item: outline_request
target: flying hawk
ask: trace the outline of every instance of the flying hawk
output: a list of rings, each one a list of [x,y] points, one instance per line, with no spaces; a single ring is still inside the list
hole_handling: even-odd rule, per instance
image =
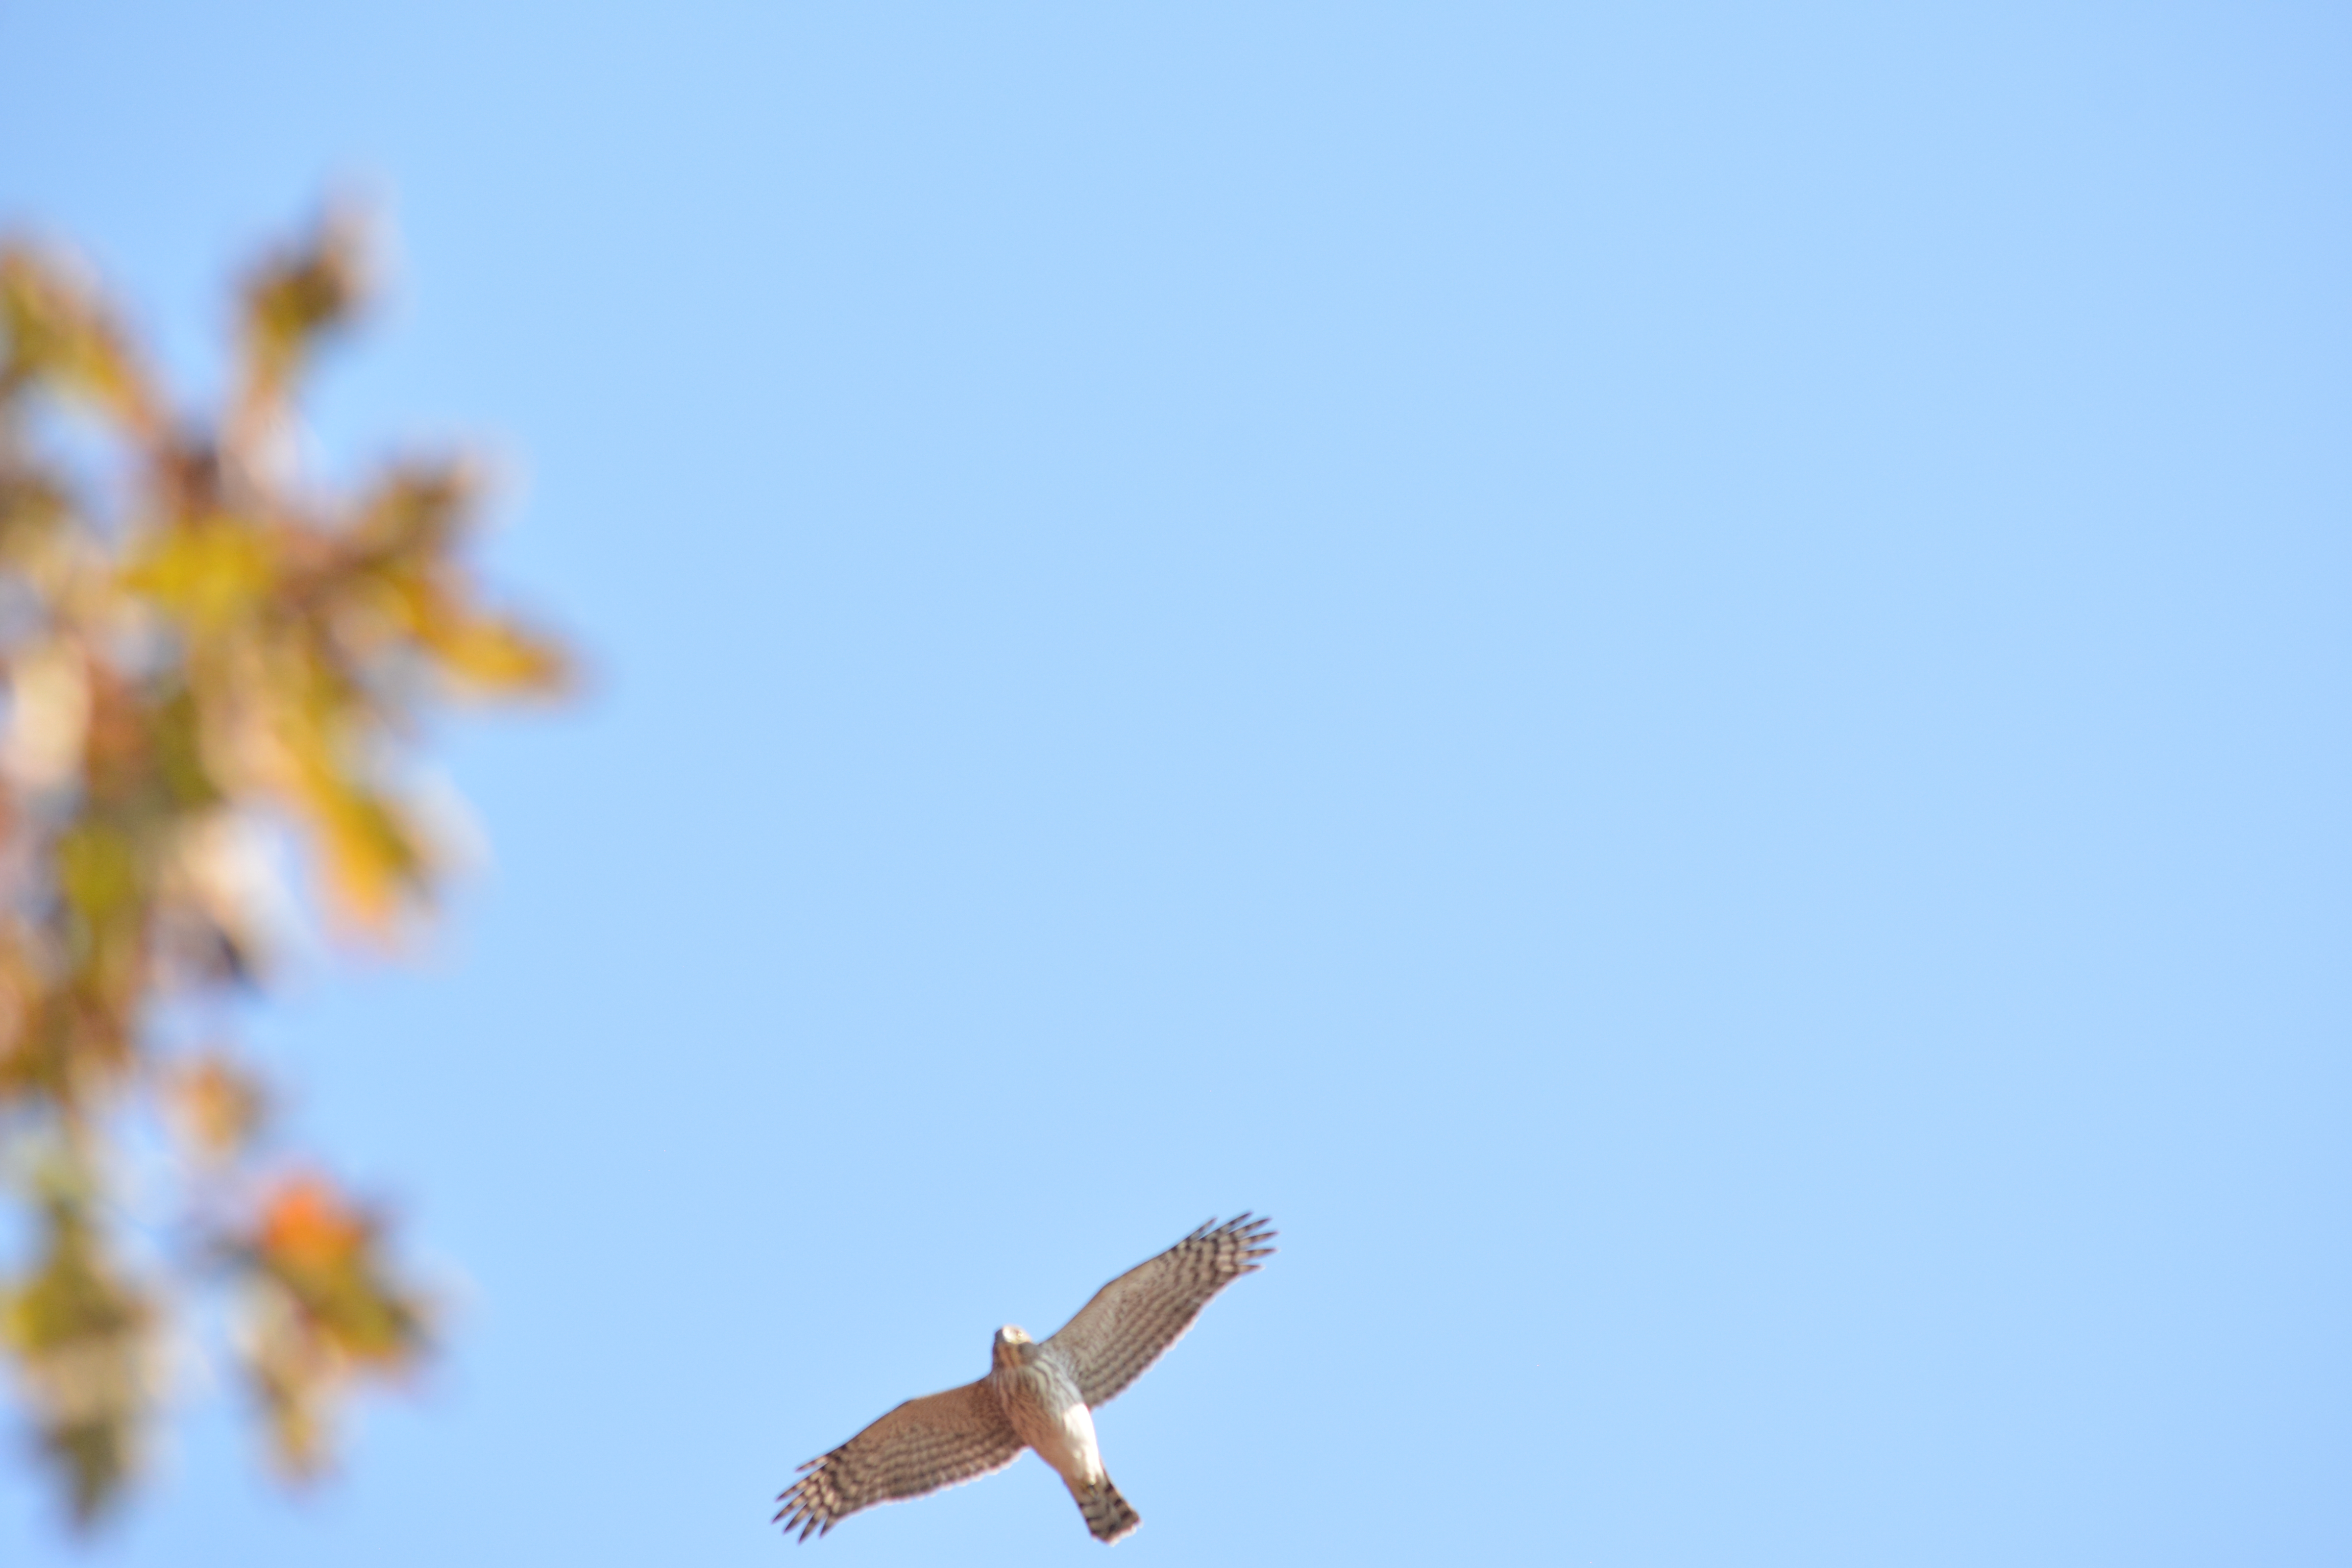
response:
[[[1139,1527],[1140,1518],[1110,1481],[1101,1458],[1090,1410],[1119,1394],[1182,1334],[1212,1296],[1272,1252],[1270,1221],[1244,1215],[1221,1225],[1211,1220],[1168,1250],[1106,1284],[1069,1322],[1041,1344],[1013,1324],[996,1331],[991,1372],[976,1383],[902,1404],[841,1446],[800,1468],[802,1478],[780,1496],[777,1520],[803,1541],[873,1504],[913,1498],[1000,1469],[1031,1447],[1062,1477],[1096,1539],[1113,1543]]]

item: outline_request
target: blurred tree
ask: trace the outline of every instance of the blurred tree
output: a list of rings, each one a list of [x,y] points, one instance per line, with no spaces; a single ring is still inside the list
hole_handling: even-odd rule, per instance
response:
[[[301,243],[264,261],[243,287],[234,373],[217,415],[186,420],[166,405],[118,320],[68,259],[24,243],[0,247],[0,1335],[43,1457],[78,1522],[90,1522],[123,1495],[160,1397],[174,1326],[220,1316],[191,1308],[215,1296],[227,1305],[227,1340],[279,1465],[300,1477],[329,1458],[333,1407],[356,1379],[401,1375],[425,1353],[430,1304],[392,1263],[381,1218],[310,1165],[268,1159],[257,1145],[272,1096],[216,1030],[224,1009],[205,1000],[251,987],[270,971],[273,847],[289,843],[317,872],[319,907],[344,931],[389,939],[432,911],[443,865],[413,777],[421,717],[450,695],[552,693],[565,684],[565,658],[554,643],[486,608],[459,555],[478,489],[476,470],[456,459],[399,462],[348,497],[308,486],[295,468],[294,394],[322,341],[350,322],[366,293],[361,231],[348,218],[330,217]]]

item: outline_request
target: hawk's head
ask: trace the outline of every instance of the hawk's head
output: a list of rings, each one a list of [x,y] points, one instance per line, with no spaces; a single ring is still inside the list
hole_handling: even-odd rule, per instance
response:
[[[999,1366],[1021,1364],[1025,1358],[1025,1348],[1034,1344],[1030,1336],[1018,1326],[1007,1324],[997,1330],[992,1348],[992,1362]]]

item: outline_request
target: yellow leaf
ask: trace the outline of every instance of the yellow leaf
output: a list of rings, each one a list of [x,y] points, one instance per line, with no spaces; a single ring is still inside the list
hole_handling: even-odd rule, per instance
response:
[[[209,633],[250,616],[269,594],[277,578],[277,553],[268,535],[237,519],[216,515],[195,523],[170,527],[150,541],[124,573],[123,584],[154,601],[192,629]]]
[[[61,261],[38,256],[27,247],[16,244],[0,251],[0,327],[7,333],[7,370],[15,374],[51,382],[58,391],[87,400],[135,432],[145,435],[156,427],[155,402],[121,337],[90,289],[75,279]]]
[[[428,625],[425,639],[441,661],[444,670],[460,683],[486,692],[554,692],[569,684],[569,662],[557,646],[504,621],[478,618],[451,626]]]

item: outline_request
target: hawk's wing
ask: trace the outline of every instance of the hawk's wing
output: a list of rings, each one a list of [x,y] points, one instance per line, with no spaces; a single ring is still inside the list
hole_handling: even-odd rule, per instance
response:
[[[1234,1279],[1262,1266],[1256,1260],[1271,1253],[1269,1220],[1244,1215],[1222,1225],[1211,1220],[1170,1249],[1108,1283],[1074,1318],[1045,1343],[1045,1350],[1060,1352],[1088,1406],[1102,1405],[1123,1390],[1185,1331],[1206,1301]]]
[[[877,1503],[909,1499],[999,1469],[1016,1458],[1024,1446],[1010,1426],[996,1397],[980,1382],[902,1404],[834,1450],[801,1467],[802,1478],[778,1498],[782,1506],[776,1517],[788,1532],[797,1526],[804,1542],[812,1531],[822,1534],[847,1515]]]

